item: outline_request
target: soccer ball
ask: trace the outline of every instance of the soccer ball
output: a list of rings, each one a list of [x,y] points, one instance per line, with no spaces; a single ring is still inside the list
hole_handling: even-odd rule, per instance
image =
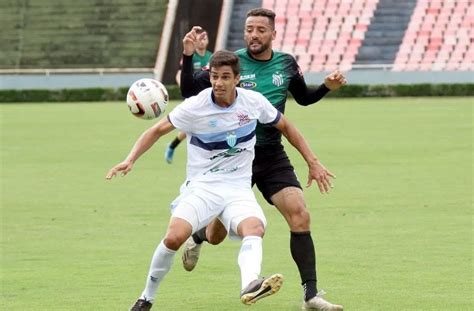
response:
[[[127,95],[127,104],[132,114],[137,117],[143,119],[148,119],[146,120],[157,118],[165,111],[169,99],[167,90],[163,84],[155,79],[144,78],[134,82],[129,89]]]

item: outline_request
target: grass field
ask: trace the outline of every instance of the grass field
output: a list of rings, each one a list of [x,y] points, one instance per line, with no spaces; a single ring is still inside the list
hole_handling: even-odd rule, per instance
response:
[[[321,196],[316,188],[304,190],[312,216],[312,229],[318,256],[319,287],[326,291],[328,300],[343,304],[346,310],[473,310],[473,246],[472,171],[473,98],[380,98],[376,99],[329,99],[307,108],[288,103],[287,116],[297,124],[325,165],[338,176],[333,193]],[[163,157],[165,147],[172,135],[160,142],[138,162],[130,176],[106,182],[104,176],[110,167],[123,159],[139,134],[152,123],[134,119],[128,112],[124,103],[69,104],[1,104],[1,310],[127,310],[141,292],[152,253],[165,231],[169,216],[168,206],[184,178],[185,146],[179,148],[173,165],[166,164]],[[181,267],[179,252],[171,272],[162,284],[154,310],[247,310],[239,301],[239,272],[236,260],[239,242],[226,241],[217,247],[206,246],[195,272],[185,272]],[[285,275],[285,284],[278,294],[251,306],[252,310],[300,310],[302,297],[298,272],[290,256],[288,227],[281,216],[259,197],[270,224],[264,242],[263,274],[279,272]],[[303,161],[293,150],[287,148],[302,182],[306,182],[306,169]]]

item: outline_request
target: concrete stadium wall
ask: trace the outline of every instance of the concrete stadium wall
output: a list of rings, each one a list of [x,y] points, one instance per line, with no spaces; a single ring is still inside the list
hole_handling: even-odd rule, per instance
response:
[[[60,74],[40,75],[36,74],[8,75],[0,75],[0,89],[53,89],[76,88],[94,88],[98,87],[111,88],[127,87],[140,78],[153,78],[153,73],[142,73],[114,74],[109,73],[105,74]],[[456,83],[474,83],[474,72],[470,71],[446,72],[398,72],[375,70],[354,70],[346,73],[349,84],[367,84],[371,85],[380,84],[409,84],[432,83],[434,84],[443,83],[451,84]],[[327,73],[308,73],[304,75],[308,84],[319,85],[324,79]]]
[[[346,76],[349,84],[364,84],[368,85],[393,84],[415,84],[428,83],[435,84],[474,83],[474,72],[470,71],[435,72],[424,72],[420,71],[410,72],[397,72],[385,70],[353,70],[346,73]],[[318,85],[322,82],[327,73],[305,73],[305,79],[308,84]]]

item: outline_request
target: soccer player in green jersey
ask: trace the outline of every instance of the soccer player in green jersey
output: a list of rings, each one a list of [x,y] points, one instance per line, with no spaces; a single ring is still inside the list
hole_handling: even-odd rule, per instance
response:
[[[281,142],[281,134],[270,127],[258,123],[252,184],[256,184],[266,200],[277,208],[290,226],[290,250],[300,274],[304,292],[303,310],[343,310],[342,306],[331,303],[324,299],[317,289],[316,260],[314,246],[310,230],[310,214],[306,206],[301,186]],[[245,25],[244,36],[247,47],[236,52],[241,61],[241,72],[240,87],[257,91],[263,94],[280,112],[284,113],[288,90],[292,94],[297,103],[304,106],[317,102],[330,91],[340,88],[347,80],[338,70],[327,76],[323,84],[316,88],[311,88],[307,86],[302,73],[294,57],[289,54],[272,50],[272,43],[276,35],[274,25],[275,13],[267,9],[259,8],[248,11]],[[201,27],[194,27],[183,39],[183,71],[181,77],[181,92],[184,97],[189,97],[210,86],[208,71],[202,71],[193,75],[191,57],[194,51],[194,43],[199,37],[198,31]],[[197,232],[187,241],[183,256],[183,263],[186,270],[190,271],[196,266],[203,240],[213,244],[219,244],[226,236],[225,227],[216,219],[205,228]],[[329,181],[330,176],[321,173],[320,179]],[[330,188],[319,186],[321,193],[327,193]]]

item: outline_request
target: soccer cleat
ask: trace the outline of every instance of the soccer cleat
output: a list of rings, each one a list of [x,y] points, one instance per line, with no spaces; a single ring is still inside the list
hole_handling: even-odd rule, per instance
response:
[[[261,299],[271,295],[279,291],[282,285],[283,281],[283,276],[280,274],[275,274],[269,277],[256,279],[248,284],[246,288],[241,291],[241,302],[247,305],[251,305]]]
[[[198,261],[202,244],[197,244],[192,237],[189,237],[185,244],[185,248],[183,252],[182,259],[184,269],[188,271],[192,271],[195,267]]]
[[[138,299],[135,303],[131,308],[130,311],[148,311],[151,309],[152,305],[152,303],[151,302],[146,300],[147,299]]]
[[[307,301],[303,302],[303,306],[302,309],[305,310],[309,310],[330,311],[342,311],[344,306],[340,305],[336,305],[331,303],[327,301],[323,298],[322,297],[325,293],[324,291],[320,291],[316,296],[311,299]]]
[[[165,152],[165,159],[167,163],[171,164],[173,159],[175,149],[173,148],[171,148],[171,142],[170,145],[169,143]]]

